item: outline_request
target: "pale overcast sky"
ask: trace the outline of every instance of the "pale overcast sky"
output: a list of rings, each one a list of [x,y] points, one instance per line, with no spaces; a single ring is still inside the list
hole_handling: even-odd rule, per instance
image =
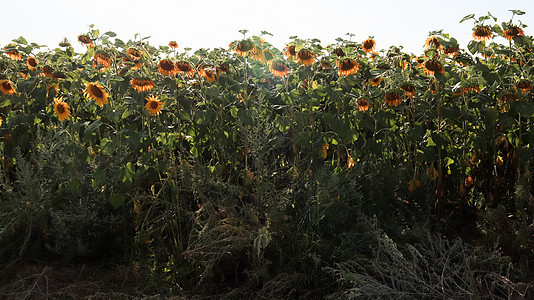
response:
[[[525,10],[526,14],[515,18],[532,27],[525,28],[526,35],[533,35],[534,25],[534,0],[487,1],[455,0],[441,1],[407,0],[378,0],[356,1],[342,0],[319,1],[315,0],[303,1],[274,0],[252,1],[239,0],[167,1],[159,0],[131,1],[95,0],[88,1],[70,0],[27,0],[23,1],[3,1],[2,6],[3,15],[0,19],[0,47],[21,35],[29,41],[54,47],[65,37],[73,44],[79,45],[76,39],[78,35],[87,32],[91,23],[101,32],[114,31],[123,41],[132,40],[137,32],[142,36],[150,36],[150,45],[165,45],[172,40],[177,41],[180,47],[205,48],[227,47],[230,41],[242,38],[239,29],[249,29],[249,35],[260,35],[262,29],[275,35],[265,39],[280,49],[295,35],[301,38],[319,38],[323,46],[333,43],[337,37],[348,38],[345,34],[349,32],[355,34],[352,40],[360,42],[373,35],[379,49],[386,49],[392,46],[404,46],[404,51],[419,54],[430,31],[441,29],[459,41],[461,48],[465,49],[471,37],[472,21],[458,23],[464,16],[473,13],[478,17],[489,12],[497,18],[499,24],[509,20],[512,14],[509,9]],[[78,46],[76,50],[84,50]]]

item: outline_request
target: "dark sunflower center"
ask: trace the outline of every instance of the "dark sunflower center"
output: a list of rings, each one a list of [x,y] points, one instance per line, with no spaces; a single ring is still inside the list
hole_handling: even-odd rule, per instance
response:
[[[254,48],[254,44],[250,41],[246,40],[244,41],[240,41],[237,46],[236,48],[238,51],[245,52],[252,50]]]
[[[159,65],[163,70],[170,71],[174,69],[174,64],[169,60],[162,60]]]
[[[6,81],[5,81],[3,82],[2,83],[2,88],[6,90],[11,90],[12,88],[12,86],[10,82]]]
[[[342,49],[341,48],[337,48],[332,52],[335,54],[339,57],[343,57],[346,56],[346,55]]]
[[[430,60],[425,63],[425,67],[429,70],[434,72],[438,72],[442,70],[442,67],[440,63],[434,60]]]
[[[153,110],[157,109],[158,107],[159,106],[157,101],[151,101],[150,104],[150,108]]]
[[[301,60],[307,60],[311,58],[312,57],[311,53],[307,50],[305,49],[303,49],[299,51],[298,56],[299,56]]]
[[[289,54],[293,56],[296,55],[295,46],[289,46],[287,50]]]
[[[346,71],[352,69],[355,65],[355,63],[350,59],[343,59],[340,64],[340,68],[342,71]]]
[[[396,92],[389,92],[387,93],[386,93],[385,97],[387,101],[395,101],[399,99],[400,99],[400,95]]]
[[[79,41],[85,44],[88,44],[92,42],[90,38],[86,36],[82,36],[84,35],[78,37]]]
[[[524,89],[530,89],[532,86],[531,82],[527,81],[522,81],[517,84],[518,89],[519,88]]]
[[[35,58],[31,58],[28,60],[28,64],[32,67],[36,67],[37,66],[37,62],[36,62]]]
[[[503,100],[507,102],[513,102],[518,99],[517,98],[514,94],[507,94],[503,95]]]
[[[57,106],[56,107],[59,114],[63,114],[65,111],[65,106],[64,108],[63,104],[57,104]]]
[[[483,37],[489,36],[491,33],[491,32],[488,28],[482,27],[478,27],[474,32],[476,36]]]
[[[515,27],[512,27],[507,30],[508,35],[514,37],[519,35],[519,32],[520,34],[519,28]]]
[[[103,93],[102,91],[98,86],[94,85],[90,85],[90,91],[93,96],[97,98],[103,98]]]
[[[413,86],[409,85],[402,85],[401,88],[407,92],[414,92],[415,90]]]
[[[176,62],[176,66],[180,71],[184,72],[188,72],[191,71],[192,68],[190,64],[185,62],[178,62],[177,64]]]
[[[284,64],[280,63],[274,63],[272,66],[275,71],[282,72],[286,71],[286,66]]]
[[[366,49],[372,49],[374,45],[374,41],[370,40],[366,40],[363,44],[363,47]]]

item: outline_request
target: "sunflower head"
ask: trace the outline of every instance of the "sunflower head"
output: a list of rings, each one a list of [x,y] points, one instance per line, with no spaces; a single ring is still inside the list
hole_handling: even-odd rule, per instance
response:
[[[42,67],[41,71],[40,76],[45,77],[53,78],[53,71],[51,67],[46,65]]]
[[[131,78],[130,82],[133,89],[140,93],[149,91],[153,88],[155,84],[154,83],[151,79],[147,78]]]
[[[141,56],[141,54],[137,49],[133,48],[128,48],[126,52],[130,59],[134,61],[134,62],[140,60]]]
[[[100,66],[102,67],[102,70],[106,70],[111,64],[111,59],[109,55],[104,52],[100,51],[97,51],[94,55],[93,66],[96,68]]]
[[[150,96],[145,99],[148,101],[146,105],[145,104],[145,109],[151,113],[153,115],[151,116],[156,116],[160,114],[161,114],[161,109],[162,109],[164,105],[158,98],[159,97]]]
[[[401,85],[402,90],[404,91],[404,95],[407,97],[411,97],[415,96],[416,92],[415,88],[412,84],[408,83],[405,83]]]
[[[508,90],[501,93],[500,98],[501,102],[505,103],[509,103],[517,101],[518,98],[516,94],[513,90]]]
[[[229,72],[229,66],[225,63],[223,63],[216,67],[216,70],[217,76],[220,76],[221,73],[225,73]]]
[[[47,86],[46,91],[47,91],[46,95],[47,97],[52,96],[52,97],[56,96],[59,92],[59,86],[56,84],[51,84]]]
[[[170,41],[168,45],[170,45],[168,46],[175,49],[178,48],[178,45],[176,41]]]
[[[177,71],[175,64],[170,60],[168,59],[164,59],[158,62],[158,72],[165,76],[172,76],[176,75]]]
[[[306,49],[302,48],[296,55],[296,58],[297,60],[300,64],[308,66],[313,64],[315,61],[315,54]]]
[[[22,60],[22,56],[16,49],[12,49],[5,52],[4,53],[4,54],[12,59],[17,61],[21,61]]]
[[[78,37],[78,41],[89,48],[94,48],[95,45],[94,44],[91,38],[86,35],[79,35]]]
[[[189,77],[193,77],[194,75],[195,70],[191,64],[185,61],[180,61],[175,64],[178,73],[182,73],[188,76]]]
[[[215,74],[213,70],[213,66],[211,65],[201,65],[198,67],[199,73],[200,75],[205,78],[208,82],[213,83],[215,80]]]
[[[237,53],[238,55],[243,56],[248,56],[249,54],[255,47],[254,43],[250,40],[248,39],[238,41],[234,49]]]
[[[426,61],[424,65],[427,74],[431,75],[435,75],[436,72],[440,74],[444,74],[445,71],[442,64],[438,61],[434,59],[429,59],[431,60]]]
[[[518,81],[515,86],[515,89],[521,93],[521,94],[526,93],[527,93],[532,90],[533,86],[530,80],[523,79],[519,81]]]
[[[37,59],[34,57],[28,57],[28,59],[26,61],[26,65],[27,65],[29,70],[33,70],[37,67],[38,63]]]
[[[367,111],[369,108],[369,103],[366,99],[362,98],[357,101],[358,110],[361,111]]]
[[[297,54],[296,52],[295,45],[290,45],[286,47],[285,46],[284,55],[290,59],[293,59],[296,55]]]
[[[15,89],[12,82],[11,81],[6,79],[2,79],[1,81],[0,79],[0,90],[3,94],[10,95],[14,94],[15,93]]]
[[[344,53],[343,49],[339,48],[336,48],[331,52],[341,58],[346,56],[345,51]]]
[[[283,78],[288,75],[289,71],[289,68],[284,63],[280,61],[276,61],[276,62],[271,63],[269,67],[270,72],[275,76],[281,77]]]
[[[402,102],[402,98],[401,97],[402,93],[400,91],[396,90],[390,90],[385,93],[385,101],[387,105],[391,107],[395,107],[397,106]]]
[[[58,97],[60,98],[54,98],[54,112],[57,116],[60,121],[63,121],[69,118],[70,114],[70,108],[68,104],[64,102],[62,97]]]
[[[364,52],[369,53],[373,52],[375,49],[376,43],[374,39],[370,38],[369,38],[363,42],[361,47]]]
[[[345,76],[349,75],[354,74],[358,71],[360,67],[357,61],[351,58],[342,58],[338,63],[338,75],[341,76]]]
[[[483,41],[487,40],[491,38],[493,34],[489,27],[485,26],[477,26],[473,31],[472,35],[474,39],[479,41]]]
[[[96,83],[91,82],[87,83],[86,88],[84,92],[85,96],[91,99],[95,100],[98,106],[103,107],[103,105],[108,103],[108,93],[99,85]]]
[[[456,44],[455,46],[445,46],[443,49],[443,53],[445,54],[453,57],[457,55],[457,54],[460,49],[459,50],[459,45]]]
[[[425,42],[425,47],[431,49],[435,49],[439,50],[443,48],[442,47],[440,40],[437,37],[433,36],[431,36],[427,38]]]
[[[504,31],[503,33],[505,38],[509,40],[513,40],[515,38],[520,36],[524,36],[524,33],[522,29],[516,26],[512,26],[505,30]]]
[[[369,83],[371,86],[375,86],[375,87],[377,86],[382,82],[383,78],[381,77],[375,77],[377,78],[372,78],[369,82]]]

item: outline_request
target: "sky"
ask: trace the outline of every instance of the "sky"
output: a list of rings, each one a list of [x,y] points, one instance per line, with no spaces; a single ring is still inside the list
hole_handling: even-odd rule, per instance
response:
[[[422,53],[425,40],[431,31],[442,30],[458,40],[461,48],[466,49],[471,37],[473,21],[459,22],[465,15],[474,14],[477,18],[490,12],[500,24],[509,20],[512,15],[511,9],[522,10],[527,14],[513,18],[531,26],[525,29],[525,34],[534,36],[534,0],[484,0],[450,0],[446,1],[420,0],[352,0],[307,1],[287,0],[192,0],[186,1],[140,0],[93,0],[89,1],[69,0],[27,0],[23,1],[4,1],[2,5],[3,15],[0,19],[0,47],[21,36],[32,42],[54,48],[66,37],[79,53],[85,49],[77,42],[77,36],[88,32],[91,24],[102,33],[112,30],[122,41],[134,40],[137,33],[141,37],[149,37],[148,41],[152,46],[167,45],[169,41],[176,41],[182,50],[185,46],[193,49],[227,47],[230,42],[244,37],[238,30],[248,29],[247,36],[260,35],[262,30],[274,34],[264,38],[280,50],[290,41],[289,37],[294,36],[304,39],[318,38],[323,46],[335,43],[337,37],[348,39],[347,33],[355,34],[350,40],[362,42],[371,35],[376,40],[377,50],[387,49],[391,46],[402,46],[405,52],[417,54]],[[495,42],[505,42],[500,38],[496,38]]]

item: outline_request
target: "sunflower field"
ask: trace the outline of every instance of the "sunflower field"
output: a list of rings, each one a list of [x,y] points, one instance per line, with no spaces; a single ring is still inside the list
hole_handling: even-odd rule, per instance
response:
[[[181,298],[224,299],[524,299],[533,297],[534,231],[534,44],[526,25],[517,20],[525,12],[514,10],[510,21],[500,22],[491,15],[465,17],[462,21],[474,36],[464,50],[452,36],[437,30],[422,38],[422,55],[407,54],[395,46],[377,52],[374,37],[356,40],[352,34],[325,46],[318,40],[293,37],[283,50],[268,43],[268,31],[234,40],[228,48],[179,50],[177,41],[158,47],[139,36],[124,42],[112,32],[101,33],[92,26],[76,39],[86,50],[77,54],[68,39],[49,51],[21,37],[0,49],[0,283],[0,297],[108,299],[117,295],[125,299],[158,295]]]

